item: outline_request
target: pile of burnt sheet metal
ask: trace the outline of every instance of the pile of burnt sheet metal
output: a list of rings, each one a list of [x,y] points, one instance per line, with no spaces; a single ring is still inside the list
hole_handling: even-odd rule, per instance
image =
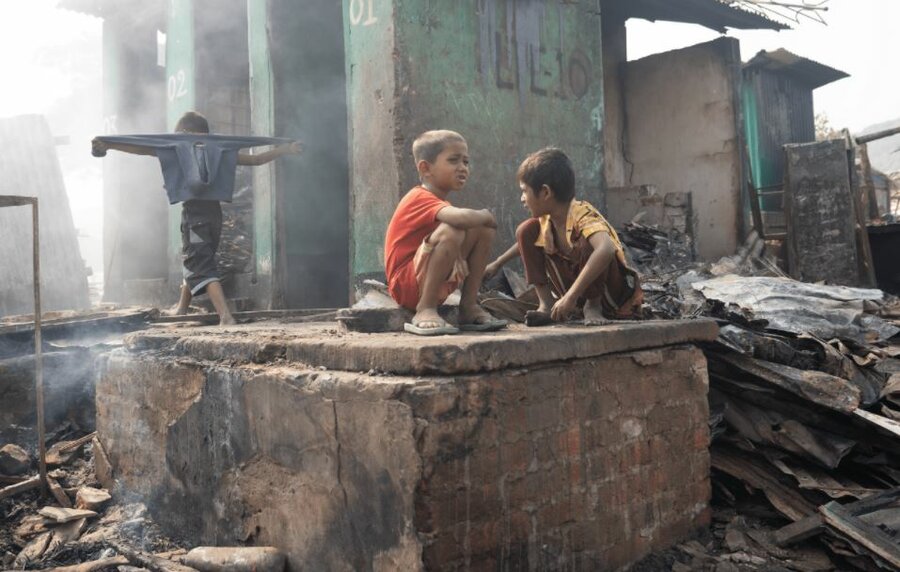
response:
[[[738,505],[748,494],[762,495],[788,524],[772,539],[783,547],[817,535],[842,560],[862,569],[900,569],[900,352],[900,304],[879,290],[810,284],[789,279],[761,254],[761,242],[752,237],[736,256],[711,264],[688,263],[672,269],[667,243],[661,257],[647,237],[667,241],[642,228],[634,241],[630,229],[623,230],[632,259],[643,271],[647,303],[652,317],[679,319],[706,316],[719,320],[720,332],[717,342],[705,348],[710,379],[713,485],[715,498]]]

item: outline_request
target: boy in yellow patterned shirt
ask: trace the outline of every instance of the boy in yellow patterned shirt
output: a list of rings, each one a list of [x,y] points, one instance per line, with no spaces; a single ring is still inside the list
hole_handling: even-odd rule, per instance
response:
[[[520,224],[516,231],[517,243],[486,268],[486,276],[495,274],[503,264],[518,255],[522,255],[527,282],[535,287],[540,302],[538,309],[526,314],[526,325],[537,326],[567,319],[582,306],[586,325],[601,325],[612,319],[631,319],[639,317],[643,298],[637,273],[627,266],[623,248],[615,231],[600,213],[588,202],[575,199],[575,174],[569,158],[558,148],[545,148],[529,156],[519,167],[517,176],[522,193],[521,200],[533,217]]]

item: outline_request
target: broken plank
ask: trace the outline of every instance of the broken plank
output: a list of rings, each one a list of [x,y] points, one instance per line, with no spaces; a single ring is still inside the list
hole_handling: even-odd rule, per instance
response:
[[[860,419],[867,424],[873,426],[882,433],[900,439],[900,423],[891,419],[861,409],[857,409],[852,413],[856,418]]]
[[[40,509],[37,513],[58,524],[62,524],[77,520],[84,518],[89,518],[96,517],[98,513],[94,511],[68,508],[61,508],[49,506]]]
[[[62,508],[72,508],[71,500],[59,484],[54,478],[48,476],[47,480],[49,489],[51,493]]]
[[[787,525],[781,528],[774,533],[773,539],[778,547],[783,547],[788,546],[816,536],[823,530],[823,524],[821,515],[815,514]]]
[[[891,537],[879,528],[868,523],[852,515],[842,506],[836,502],[831,502],[819,508],[824,523],[845,537],[866,550],[879,559],[889,564],[896,570],[900,570],[900,548]]]
[[[120,566],[127,565],[129,562],[127,558],[123,556],[115,556],[117,557],[106,558],[74,565],[50,568],[45,569],[45,572],[97,572],[109,568],[113,568]]]
[[[795,489],[786,485],[779,480],[780,473],[766,465],[761,465],[756,460],[748,459],[740,453],[716,445],[711,450],[710,462],[712,467],[736,478],[751,487],[762,491],[771,504],[779,512],[793,521],[798,521],[816,513],[816,506],[805,498]]]
[[[812,370],[801,370],[792,367],[735,354],[708,354],[711,373],[716,373],[716,365],[720,371],[723,365],[728,369],[735,369],[742,373],[750,375],[766,383],[787,391],[803,399],[829,409],[843,413],[850,414],[860,406],[860,390],[846,380],[823,372]]]
[[[867,497],[858,501],[843,506],[844,510],[854,516],[861,516],[891,505],[900,498],[900,487],[896,487]]]
[[[48,546],[52,536],[52,532],[48,531],[40,534],[30,541],[15,558],[14,563],[15,569],[24,569],[30,562],[34,562],[44,554]]]
[[[59,449],[62,452],[67,452],[78,448],[92,441],[93,438],[97,435],[96,431],[71,441],[68,441],[62,444]]]
[[[40,476],[36,476],[19,483],[8,486],[0,490],[0,500],[14,495],[23,492],[38,488],[41,486],[41,481]]]
[[[196,569],[150,554],[139,551],[131,548],[119,541],[111,539],[107,539],[106,543],[119,553],[127,558],[130,563],[136,566],[148,569],[152,572],[197,572]]]

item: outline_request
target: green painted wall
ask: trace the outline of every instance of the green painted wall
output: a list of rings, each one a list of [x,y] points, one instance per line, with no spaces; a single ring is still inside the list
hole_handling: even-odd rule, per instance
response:
[[[555,0],[462,0],[451,2],[430,2],[419,0],[344,0],[351,126],[352,256],[354,277],[383,272],[383,239],[386,225],[399,198],[418,181],[410,151],[413,140],[422,131],[441,128],[457,130],[468,140],[474,168],[468,185],[452,202],[464,206],[493,209],[501,226],[497,252],[512,243],[516,225],[526,217],[515,178],[516,167],[527,154],[548,145],[561,146],[576,165],[578,194],[602,207],[602,165],[601,134],[603,113],[600,15],[597,1],[560,2]]]
[[[268,34],[268,0],[248,0],[248,32],[250,75],[251,129],[253,135],[270,136],[274,130],[274,88]],[[261,293],[260,299],[267,302],[261,305],[270,308],[274,306],[272,299],[275,233],[275,166],[270,164],[253,169],[254,201],[254,251],[256,284]]]
[[[187,111],[196,109],[195,63],[194,44],[194,13],[193,0],[169,0],[166,48],[166,94],[167,102],[166,113],[168,130],[172,131],[181,115]],[[180,233],[181,205],[171,205],[169,209],[169,246],[170,278],[171,282],[180,282],[181,270],[181,244]]]
[[[400,195],[399,162],[394,143],[395,132],[401,130],[394,114],[398,101],[395,77],[398,72],[394,58],[395,39],[394,4],[391,0],[343,0],[348,112],[349,116],[350,196],[350,253],[351,279],[362,274],[383,272],[383,242],[386,226]]]

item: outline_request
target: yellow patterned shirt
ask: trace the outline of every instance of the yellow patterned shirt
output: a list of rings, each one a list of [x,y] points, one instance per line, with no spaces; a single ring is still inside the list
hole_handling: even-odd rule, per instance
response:
[[[571,204],[567,215],[565,236],[568,241],[568,247],[564,251],[571,252],[574,243],[581,237],[587,239],[592,235],[598,232],[607,232],[616,248],[618,259],[625,265],[624,250],[615,230],[601,214],[587,201],[573,200]],[[544,249],[545,253],[549,255],[556,254],[563,255],[556,246],[552,223],[549,215],[545,215],[540,218],[540,233],[534,245]]]

